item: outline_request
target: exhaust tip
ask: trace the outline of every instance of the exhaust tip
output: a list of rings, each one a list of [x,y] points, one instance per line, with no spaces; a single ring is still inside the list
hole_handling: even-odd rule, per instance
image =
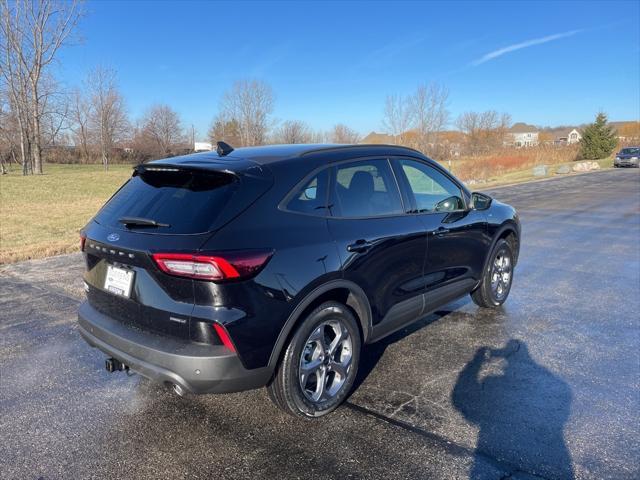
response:
[[[118,360],[114,358],[107,358],[105,361],[105,369],[110,373],[114,373],[112,372],[127,370],[128,372],[129,367]]]
[[[182,397],[184,396],[186,392],[184,388],[177,384],[172,384],[171,388],[178,396]]]

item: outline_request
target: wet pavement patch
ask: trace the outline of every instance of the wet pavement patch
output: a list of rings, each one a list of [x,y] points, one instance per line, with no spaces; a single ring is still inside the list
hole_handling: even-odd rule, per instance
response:
[[[488,193],[517,207],[523,223],[521,254],[509,300],[500,311],[482,311],[465,297],[364,350],[357,385],[347,403],[332,415],[312,423],[285,416],[270,403],[264,390],[228,395],[179,397],[141,378],[104,372],[102,353],[85,345],[77,333],[75,312],[82,296],[82,258],[75,254],[0,267],[0,470],[2,478],[336,478],[605,479],[640,479],[640,294],[640,171],[615,170],[496,189]]]

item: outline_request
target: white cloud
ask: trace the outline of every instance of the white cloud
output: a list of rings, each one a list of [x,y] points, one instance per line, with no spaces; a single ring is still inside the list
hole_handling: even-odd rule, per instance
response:
[[[573,30],[565,32],[546,36],[507,46],[489,53],[472,62],[472,66],[477,66],[486,62],[494,59],[508,53],[533,46],[542,44],[568,37],[569,37],[581,32],[583,30]]]

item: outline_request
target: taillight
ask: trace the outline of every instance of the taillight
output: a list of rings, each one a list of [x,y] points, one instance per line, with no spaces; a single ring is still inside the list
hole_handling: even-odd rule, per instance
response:
[[[217,281],[245,279],[255,275],[264,267],[272,255],[273,251],[243,251],[239,252],[229,252],[213,255],[173,253],[154,253],[152,257],[160,269],[167,274],[172,275],[197,279]]]
[[[222,342],[224,346],[230,350],[235,353],[236,351],[235,347],[232,342],[225,328],[221,325],[217,323],[213,323],[213,326],[218,336]]]
[[[85,248],[86,238],[86,236],[82,234],[80,234],[80,251],[84,252]]]

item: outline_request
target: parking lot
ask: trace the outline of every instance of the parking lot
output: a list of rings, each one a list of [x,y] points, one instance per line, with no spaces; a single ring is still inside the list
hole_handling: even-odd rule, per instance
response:
[[[488,193],[519,208],[523,226],[522,248],[510,298],[500,312],[481,311],[466,297],[365,350],[357,387],[344,407],[316,422],[287,417],[271,404],[264,390],[218,396],[178,396],[139,377],[105,372],[103,355],[83,342],[76,329],[76,309],[83,295],[81,284],[82,261],[79,253],[0,267],[0,470],[6,479],[109,478],[324,478],[631,479],[640,478],[640,170],[605,171],[497,189]]]

